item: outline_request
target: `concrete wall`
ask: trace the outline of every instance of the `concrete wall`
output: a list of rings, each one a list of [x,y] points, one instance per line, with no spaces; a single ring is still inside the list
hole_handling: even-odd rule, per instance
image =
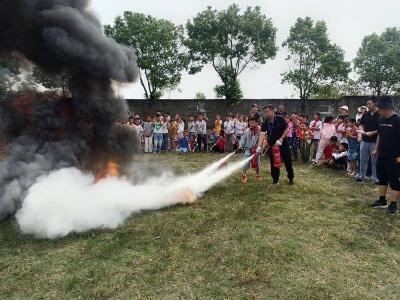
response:
[[[168,112],[172,115],[179,113],[186,119],[191,115],[195,115],[203,111],[210,120],[214,120],[216,113],[223,116],[227,113],[239,113],[247,115],[253,103],[257,103],[261,108],[269,103],[277,107],[279,104],[283,104],[289,113],[293,112],[304,113],[310,116],[317,111],[325,115],[337,115],[339,107],[343,105],[349,106],[350,114],[355,116],[358,107],[366,104],[366,97],[344,97],[340,99],[313,99],[302,101],[299,99],[268,99],[264,100],[254,99],[247,99],[236,105],[231,105],[227,102],[223,100],[208,99],[201,101],[191,99],[185,100],[160,100],[153,102],[146,100],[140,100],[128,99],[127,101],[131,112],[139,113],[142,116],[148,113],[153,114],[158,111],[165,113]],[[395,99],[398,108],[400,108],[400,99]]]

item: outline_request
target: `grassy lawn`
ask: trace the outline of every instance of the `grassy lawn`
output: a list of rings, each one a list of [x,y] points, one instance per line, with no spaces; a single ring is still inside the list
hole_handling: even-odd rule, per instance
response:
[[[295,165],[296,183],[293,187],[287,186],[285,177],[280,186],[273,186],[264,161],[263,182],[255,183],[252,177],[247,185],[239,184],[239,175],[233,176],[208,192],[195,205],[175,207],[134,216],[124,225],[113,231],[95,231],[54,241],[36,240],[20,234],[14,219],[0,221],[0,299],[53,298],[144,298],[148,299],[229,298],[284,298],[308,299],[335,298],[400,298],[400,216],[390,217],[383,211],[368,208],[368,204],[375,199],[376,187],[369,184],[360,185],[341,174],[307,165]],[[183,156],[169,154],[162,156],[162,164],[179,173],[197,170],[219,157],[205,154]],[[155,156],[146,156],[144,160],[154,160]]]

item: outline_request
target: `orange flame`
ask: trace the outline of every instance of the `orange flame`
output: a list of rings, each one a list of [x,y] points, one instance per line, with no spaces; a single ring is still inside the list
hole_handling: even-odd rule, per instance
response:
[[[193,204],[197,200],[197,196],[195,194],[191,189],[187,187],[188,188],[183,188],[178,194],[178,198],[182,204]]]
[[[110,160],[105,166],[105,167],[100,170],[100,172],[98,172],[95,178],[95,182],[98,182],[106,178],[111,177],[116,177],[120,176],[120,166],[114,161]]]

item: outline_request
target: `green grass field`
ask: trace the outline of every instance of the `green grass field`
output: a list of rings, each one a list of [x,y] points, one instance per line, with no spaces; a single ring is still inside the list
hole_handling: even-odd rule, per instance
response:
[[[361,299],[370,298],[400,298],[400,217],[387,216],[385,211],[369,209],[368,204],[375,199],[376,187],[369,184],[360,185],[341,174],[307,165],[295,165],[296,185],[289,187],[284,177],[280,186],[272,186],[269,171],[263,161],[263,182],[255,183],[252,177],[248,184],[241,185],[238,173],[206,193],[195,205],[175,207],[134,216],[115,231],[95,231],[54,241],[34,239],[20,234],[13,218],[0,221],[0,299],[45,299],[98,298],[187,299],[192,298],[209,299],[220,298],[241,299],[271,298],[294,299],[351,298]],[[161,156],[162,164],[179,173],[198,170],[219,157],[210,154],[186,155],[169,154]],[[155,156],[146,156],[146,160],[154,160]]]

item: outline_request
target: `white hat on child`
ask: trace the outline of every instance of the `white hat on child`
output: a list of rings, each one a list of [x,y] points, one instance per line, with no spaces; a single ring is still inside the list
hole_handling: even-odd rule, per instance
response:
[[[366,110],[364,111],[368,111],[368,108],[365,106],[360,106],[362,107],[358,107],[358,112],[361,113],[363,108],[364,109]]]

